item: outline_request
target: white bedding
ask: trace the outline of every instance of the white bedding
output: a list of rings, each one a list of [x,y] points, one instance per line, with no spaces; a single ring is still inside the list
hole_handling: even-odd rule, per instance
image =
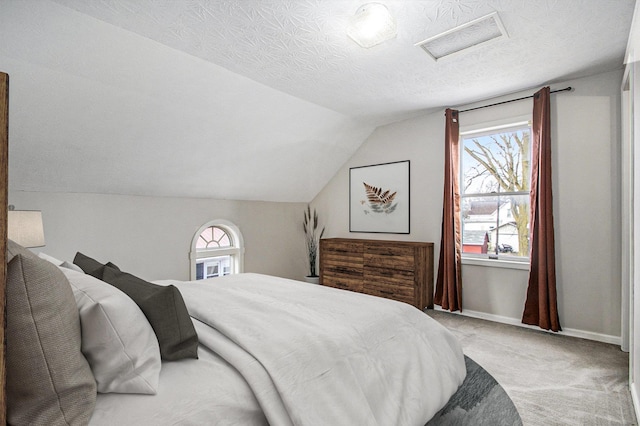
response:
[[[94,412],[88,425],[113,426],[151,426],[170,425],[193,426],[206,425],[229,426],[263,426],[268,424],[250,388],[237,371],[218,356],[200,345],[198,360],[191,359],[169,362],[163,362],[157,395],[152,395],[111,393],[98,395]],[[196,331],[201,331],[196,324]]]
[[[466,372],[462,350],[453,335],[429,317],[410,305],[341,290],[256,274],[240,274],[203,281],[186,282],[164,281],[155,283],[174,285],[179,288],[195,324],[201,344],[200,359],[163,363],[158,395],[99,395],[91,424],[227,424],[318,425],[337,424],[360,425],[424,425],[448,400],[462,382]]]

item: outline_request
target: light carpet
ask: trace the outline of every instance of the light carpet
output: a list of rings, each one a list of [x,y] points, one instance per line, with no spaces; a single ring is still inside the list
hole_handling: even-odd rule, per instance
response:
[[[515,326],[502,324],[445,312],[429,310],[426,313],[451,330],[461,342],[465,353],[492,375],[505,390],[517,408],[524,426],[544,426],[637,425],[628,383],[628,354],[621,351],[618,346]]]

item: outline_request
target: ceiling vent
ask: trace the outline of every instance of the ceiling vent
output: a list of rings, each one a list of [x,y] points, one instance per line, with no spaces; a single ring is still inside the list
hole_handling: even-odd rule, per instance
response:
[[[478,47],[492,41],[508,36],[497,12],[485,16],[456,27],[417,43],[414,45],[420,47],[431,57],[436,61],[452,55]]]

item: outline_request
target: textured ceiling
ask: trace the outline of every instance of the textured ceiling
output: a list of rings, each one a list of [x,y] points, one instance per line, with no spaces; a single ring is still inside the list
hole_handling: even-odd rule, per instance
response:
[[[10,189],[19,190],[90,192],[284,201],[310,201],[348,159],[376,126],[447,106],[455,106],[576,77],[621,68],[634,6],[634,0],[383,0],[398,22],[398,37],[370,49],[362,49],[345,35],[349,18],[365,1],[333,0],[0,0],[0,69],[11,74]],[[413,44],[497,10],[509,36],[436,62]]]
[[[398,38],[368,50],[362,49],[347,37],[345,30],[349,19],[366,0],[164,0],[55,0],[74,9],[216,64],[282,91],[354,117],[374,118],[375,122],[390,120],[419,110],[481,99],[530,87],[568,76],[620,67],[626,45],[634,4],[633,0],[389,0],[384,2],[398,23]],[[501,16],[510,37],[472,53],[436,63],[414,46],[417,42],[495,11]]]

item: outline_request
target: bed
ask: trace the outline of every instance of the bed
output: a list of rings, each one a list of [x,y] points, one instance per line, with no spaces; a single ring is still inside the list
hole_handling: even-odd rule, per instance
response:
[[[65,263],[44,255],[37,256],[9,241],[8,306],[14,306],[16,279],[29,295],[47,293],[41,303],[50,305],[53,294],[65,294],[66,301],[35,309],[61,311],[73,304],[80,330],[77,344],[64,349],[63,365],[78,365],[75,370],[89,371],[90,377],[61,380],[78,397],[68,404],[76,411],[61,413],[67,424],[113,425],[175,424],[310,425],[343,424],[374,425],[424,425],[453,395],[466,377],[465,361],[460,345],[448,330],[411,305],[371,296],[265,275],[248,273],[191,282],[166,280],[149,283],[122,271],[114,264],[91,264],[90,257]],[[15,423],[52,422],[46,408],[42,417],[31,409],[14,409],[14,375],[19,375],[19,385],[32,392],[15,366],[14,309],[10,308],[7,322],[8,420]],[[40,322],[47,335],[69,331],[49,318]],[[60,350],[60,339],[52,338],[50,351]],[[28,377],[33,376],[37,361],[28,361]],[[33,356],[33,349],[24,349],[18,358]],[[151,310],[160,307],[164,314],[157,318]],[[49,375],[51,368],[44,366],[41,374]],[[188,324],[180,321],[180,315],[187,315]],[[166,333],[162,330],[173,327],[177,333]],[[52,398],[35,394],[36,400]]]

